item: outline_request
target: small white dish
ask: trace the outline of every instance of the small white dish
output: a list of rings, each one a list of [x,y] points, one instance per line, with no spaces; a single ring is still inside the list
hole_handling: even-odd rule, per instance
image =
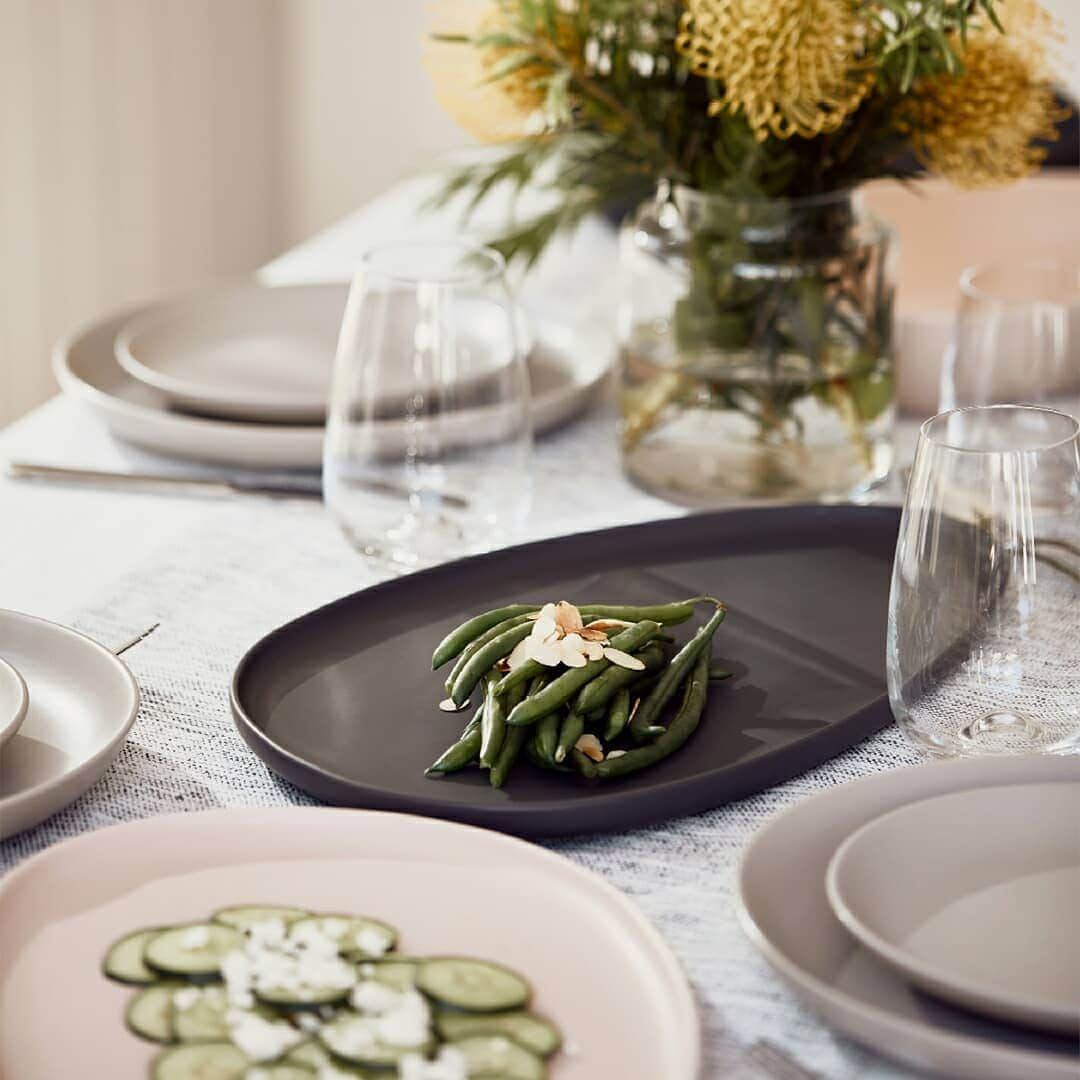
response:
[[[287,424],[234,421],[175,411],[164,394],[132,377],[116,360],[114,346],[120,329],[149,308],[135,308],[96,320],[59,342],[53,353],[53,371],[62,391],[87,405],[116,437],[145,449],[187,460],[248,469],[317,469],[322,463],[323,424]],[[565,423],[588,405],[611,370],[614,344],[602,328],[594,331],[542,321],[535,326],[536,340],[528,361],[532,386],[531,409],[535,433],[541,433]],[[339,283],[341,303],[344,307],[349,285]],[[464,428],[472,428],[474,421],[466,417]],[[404,438],[404,424],[387,424],[400,429]],[[272,293],[285,286],[272,286],[265,290]]]
[[[8,662],[0,657],[0,747],[4,746],[18,731],[26,715],[29,700],[27,687],[19,672]]]
[[[1005,1021],[1072,1035],[1080,1029],[1080,798],[1080,782],[1012,785],[972,789],[921,801],[883,815],[858,829],[836,851],[827,869],[826,888],[834,913],[859,941],[916,986],[960,1006]]]
[[[0,609],[0,650],[19,670],[30,689],[29,707],[18,733],[5,745],[0,763],[0,840],[38,824],[85,792],[100,777],[116,755],[134,721],[139,703],[138,685],[124,664],[104,647],[72,629],[16,612]]]
[[[895,769],[832,787],[793,806],[759,831],[745,852],[739,872],[738,893],[741,920],[753,943],[799,996],[836,1030],[921,1072],[981,1080],[1077,1080],[1078,1041],[1075,1035],[1061,1036],[997,1022],[923,994],[852,936],[834,915],[824,885],[828,864],[841,843],[867,822],[910,803],[955,792],[1011,784],[1078,782],[1078,758],[1039,755],[965,760]]]
[[[344,310],[343,290],[335,284],[309,284],[269,289],[250,284],[212,291],[161,306],[132,319],[118,333],[115,344],[116,361],[133,377],[157,390],[178,407],[229,419],[283,423],[321,422],[325,413],[336,341]]]

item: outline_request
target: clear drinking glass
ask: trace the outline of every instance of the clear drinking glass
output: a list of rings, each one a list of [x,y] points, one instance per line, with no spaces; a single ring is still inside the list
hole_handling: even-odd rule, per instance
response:
[[[369,252],[362,262],[351,289],[337,348],[328,414],[323,477],[325,502],[349,538],[360,551],[395,568],[409,570],[502,545],[513,539],[529,506],[532,443],[528,380],[517,313],[506,284],[504,261],[494,250],[453,243],[392,245]]]
[[[963,409],[941,414],[923,423],[904,506],[892,580],[887,639],[888,686],[894,714],[907,736],[935,756],[1046,752],[1080,753],[1080,422],[1064,413],[1031,406],[1002,405]]]
[[[984,268],[970,268],[961,275],[959,304],[954,341],[943,364],[939,406],[942,411],[974,405],[1022,402],[1047,406],[1076,415],[1080,414],[1080,264],[1049,261],[1034,261]]]

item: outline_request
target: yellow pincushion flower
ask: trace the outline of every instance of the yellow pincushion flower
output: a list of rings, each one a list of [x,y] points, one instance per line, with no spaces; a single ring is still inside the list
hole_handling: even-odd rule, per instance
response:
[[[861,28],[851,0],[687,0],[675,48],[688,59],[693,73],[719,82],[724,94],[710,105],[712,115],[724,109],[744,114],[759,141],[771,134],[783,139],[797,135],[808,139],[837,129],[858,107],[872,84],[860,61],[862,45]]]
[[[989,26],[972,35],[961,57],[965,68],[962,74],[925,81],[915,87],[908,123],[916,153],[928,168],[964,188],[989,187],[1013,182],[1035,171],[1045,156],[1045,149],[1033,145],[1033,139],[1056,139],[1055,121],[1062,117],[1051,88],[1046,43],[1053,38],[1053,20],[1033,0],[1016,0],[1003,8],[1004,35]]]
[[[471,47],[429,38],[423,58],[440,104],[460,126],[482,142],[495,143],[524,138],[543,126],[543,110],[546,94],[542,79],[549,72],[539,64],[529,63],[517,67],[514,62],[525,50],[509,44]],[[433,8],[433,34],[462,35],[474,38],[489,34],[512,31],[513,12],[507,9],[506,0],[443,0]],[[503,68],[513,68],[504,75],[498,75]]]

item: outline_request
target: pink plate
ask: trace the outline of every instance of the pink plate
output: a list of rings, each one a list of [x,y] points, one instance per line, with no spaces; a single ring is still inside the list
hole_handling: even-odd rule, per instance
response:
[[[133,991],[107,981],[99,971],[108,944],[136,927],[197,920],[228,904],[286,904],[326,911],[352,911],[384,919],[399,928],[403,953],[457,953],[498,960],[525,973],[535,988],[535,1009],[555,1020],[574,1052],[553,1058],[551,1080],[695,1080],[700,1070],[700,1028],[692,994],[680,967],[657,932],[622,894],[566,859],[513,838],[457,824],[399,814],[318,808],[215,811],[175,815],[103,829],[57,845],[25,863],[0,885],[0,1076],[26,1080],[54,1080],[62,1076],[142,1078],[154,1050],[124,1029],[123,1010]]]

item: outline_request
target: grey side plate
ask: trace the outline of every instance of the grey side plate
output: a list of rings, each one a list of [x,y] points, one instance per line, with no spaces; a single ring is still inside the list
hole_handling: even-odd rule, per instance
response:
[[[900,519],[897,509],[813,506],[737,510],[612,529],[524,545],[402,577],[353,594],[279,628],[250,649],[233,675],[232,707],[241,735],[276,773],[322,799],[335,804],[415,812],[536,836],[628,828],[713,807],[781,782],[837,754],[891,721],[884,685],[884,642],[891,563]],[[445,671],[430,673],[430,652],[446,631],[471,614],[512,601],[555,600],[657,603],[705,593],[721,597],[730,611],[715,640],[714,655],[737,675],[714,689],[700,729],[683,749],[652,769],[597,787],[571,775],[543,774],[524,761],[513,771],[504,789],[493,791],[477,769],[434,781],[422,772],[458,734],[465,718],[437,711]]]

